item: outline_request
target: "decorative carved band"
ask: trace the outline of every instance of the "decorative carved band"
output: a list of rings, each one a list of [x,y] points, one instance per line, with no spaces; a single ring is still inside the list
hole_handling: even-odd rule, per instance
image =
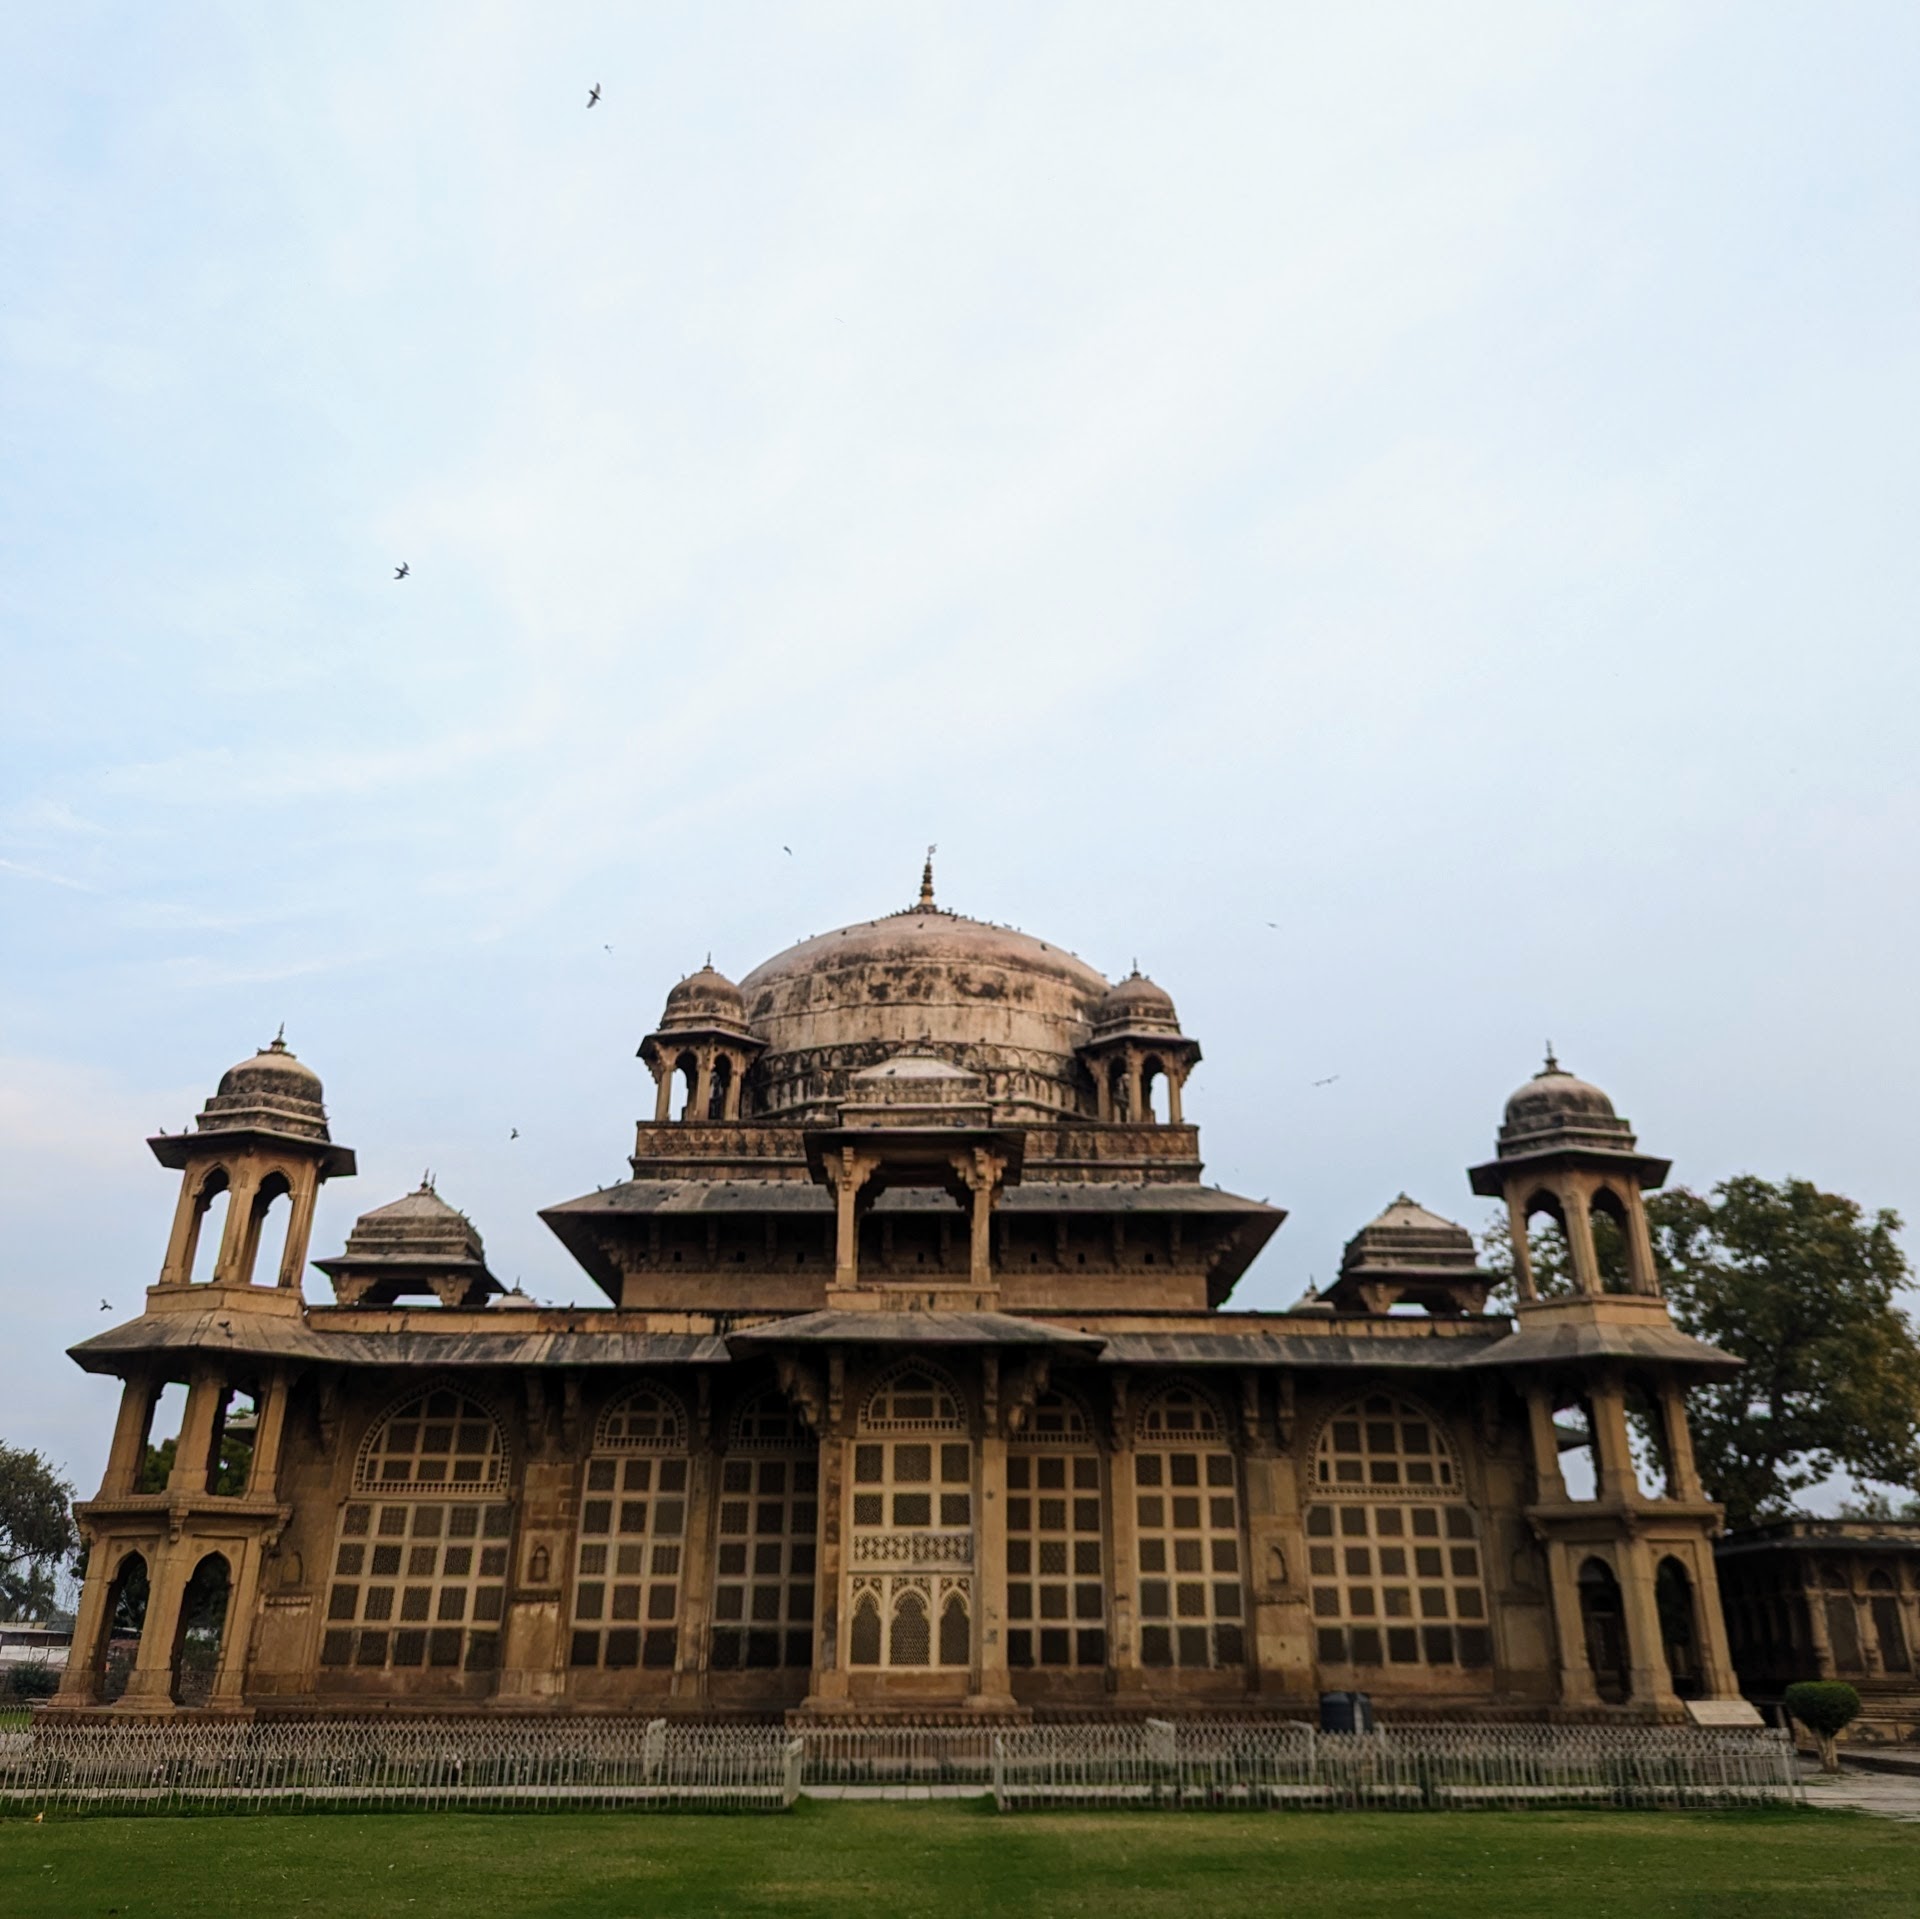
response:
[[[871,1534],[855,1533],[852,1542],[852,1560],[857,1565],[940,1565],[971,1566],[974,1558],[973,1532],[915,1532]]]

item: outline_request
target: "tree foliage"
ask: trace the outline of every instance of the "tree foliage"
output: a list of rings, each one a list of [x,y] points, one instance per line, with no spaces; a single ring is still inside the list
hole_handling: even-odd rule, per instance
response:
[[[1897,1238],[1902,1222],[1891,1210],[1867,1215],[1856,1202],[1796,1178],[1775,1182],[1744,1174],[1716,1185],[1708,1197],[1680,1187],[1649,1197],[1647,1211],[1656,1264],[1676,1324],[1747,1362],[1739,1377],[1691,1390],[1688,1413],[1702,1479],[1735,1527],[1790,1512],[1796,1496],[1836,1472],[1910,1489],[1920,1485],[1920,1338],[1896,1296],[1911,1275]],[[1571,1290],[1565,1239],[1551,1226],[1529,1236],[1536,1283],[1547,1294]],[[1604,1278],[1625,1272],[1625,1244],[1614,1223],[1594,1216],[1595,1251]],[[1482,1240],[1488,1263],[1511,1298],[1512,1262],[1504,1215]]]
[[[1789,1714],[1812,1732],[1819,1744],[1822,1769],[1829,1772],[1837,1770],[1837,1736],[1860,1713],[1862,1701],[1856,1689],[1843,1681],[1806,1681],[1789,1685],[1784,1692],[1784,1703]]]
[[[43,1619],[54,1605],[59,1565],[72,1554],[79,1541],[69,1512],[73,1489],[40,1453],[0,1444],[0,1620]]]

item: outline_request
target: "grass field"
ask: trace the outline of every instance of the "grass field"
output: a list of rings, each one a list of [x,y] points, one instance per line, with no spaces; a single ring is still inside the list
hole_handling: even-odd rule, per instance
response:
[[[0,1823],[0,1909],[11,1919],[172,1919],[173,1914],[285,1919],[480,1919],[635,1919],[639,1915],[850,1915],[1090,1914],[1113,1919],[1173,1914],[1331,1919],[1532,1919],[1547,1913],[1599,1919],[1788,1913],[1795,1919],[1909,1919],[1920,1911],[1920,1830],[1853,1814],[1792,1811],[1713,1814],[1183,1814],[995,1816],[982,1802],[802,1804],[789,1816],[362,1815]]]

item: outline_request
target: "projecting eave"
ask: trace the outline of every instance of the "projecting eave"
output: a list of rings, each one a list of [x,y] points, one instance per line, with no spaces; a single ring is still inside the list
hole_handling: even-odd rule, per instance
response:
[[[1628,1150],[1616,1150],[1601,1144],[1569,1143],[1533,1152],[1500,1157],[1469,1169],[1470,1189],[1478,1196],[1499,1198],[1510,1183],[1526,1175],[1544,1176],[1564,1166],[1613,1166],[1632,1177],[1643,1191],[1663,1187],[1671,1170],[1671,1161]]]
[[[1472,1364],[1501,1340],[1498,1334],[1439,1338],[1351,1336],[1329,1333],[1297,1334],[1248,1330],[1228,1332],[1116,1332],[1108,1335],[1100,1360],[1103,1365],[1206,1367],[1277,1367],[1295,1370],[1410,1372],[1455,1371]]]
[[[634,1179],[543,1209],[540,1216],[586,1272],[618,1302],[622,1276],[607,1244],[649,1219],[683,1217],[747,1217],[832,1219],[835,1204],[830,1192],[811,1181],[792,1179]],[[1031,1181],[1006,1189],[995,1208],[999,1216],[1026,1219],[1061,1214],[1115,1218],[1167,1218],[1219,1230],[1221,1241],[1209,1274],[1210,1303],[1219,1305],[1287,1216],[1285,1209],[1187,1181]],[[873,1205],[875,1214],[953,1211],[952,1197],[941,1191],[894,1188],[882,1193]]]
[[[1524,1326],[1465,1363],[1475,1366],[1546,1368],[1608,1360],[1675,1367],[1706,1375],[1728,1376],[1743,1370],[1745,1362],[1670,1325],[1603,1323],[1565,1323],[1549,1327]]]
[[[252,1318],[242,1313],[168,1313],[147,1315],[69,1348],[69,1356],[86,1371],[101,1374],[124,1374],[129,1362],[206,1352],[249,1358],[369,1367],[438,1368],[553,1366],[628,1367],[681,1364],[725,1364],[730,1358],[724,1341],[715,1335],[514,1326],[468,1330],[329,1331],[309,1320]]]
[[[829,1309],[798,1315],[733,1333],[727,1343],[740,1350],[782,1346],[873,1345],[1026,1347],[1073,1348],[1089,1356],[1101,1351],[1103,1336],[992,1311],[916,1312]]]

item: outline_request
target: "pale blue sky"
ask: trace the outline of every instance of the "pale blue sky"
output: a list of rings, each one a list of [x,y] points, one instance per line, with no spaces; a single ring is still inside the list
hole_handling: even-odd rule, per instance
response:
[[[1915,1215],[1916,469],[1920,464],[1920,15],[1911,6],[1127,6],[43,6],[0,13],[0,1425],[96,1480],[114,1395],[59,1357],[155,1276],[174,1190],[144,1149],[285,1019],[363,1173],[325,1191],[314,1251],[434,1166],[505,1274],[546,1298],[594,1298],[534,1210],[618,1176],[649,1090],[633,1051],[674,979],[708,952],[734,977],[796,937],[907,903],[925,841],[939,840],[941,900],[1160,978],[1208,1054],[1190,1098],[1214,1178],[1293,1212],[1238,1300],[1283,1306],[1399,1188],[1477,1225],[1464,1177],[1549,1034],[1690,1181],[1794,1171]]]

